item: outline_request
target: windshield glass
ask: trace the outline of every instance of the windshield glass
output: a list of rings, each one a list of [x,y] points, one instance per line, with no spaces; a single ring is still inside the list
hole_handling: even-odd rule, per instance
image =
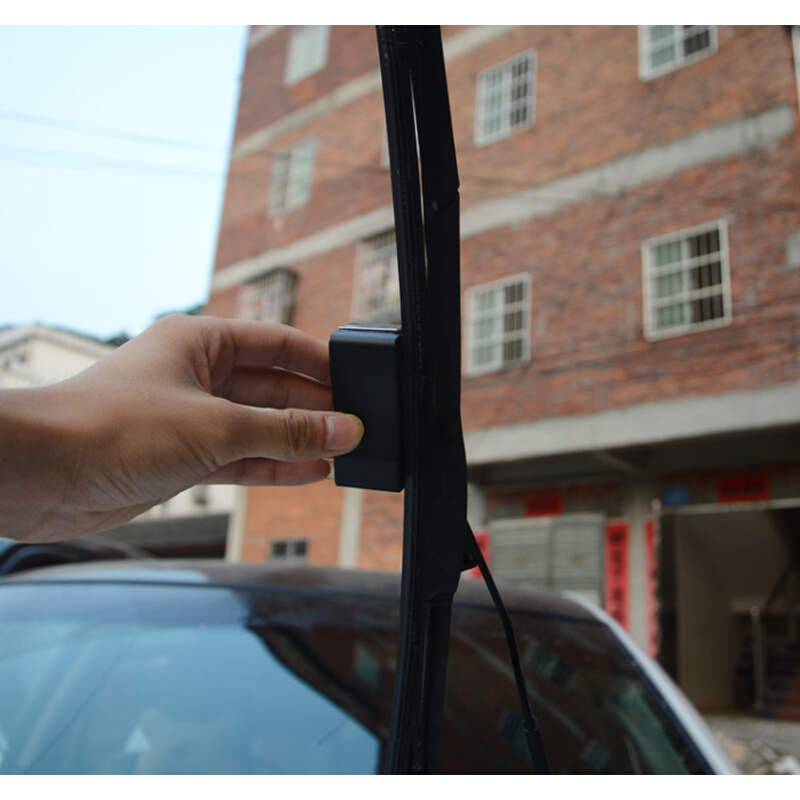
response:
[[[346,774],[374,772],[378,764],[379,741],[350,715],[284,667],[256,632],[244,625],[229,593],[207,589],[103,587],[102,606],[68,602],[81,588],[40,586],[0,591],[0,771],[18,773],[127,773]],[[218,607],[211,619],[198,619],[190,603]]]
[[[704,772],[691,743],[678,728],[664,700],[645,682],[633,659],[605,626],[593,621],[546,617],[517,610],[512,619],[532,709],[539,722],[548,761],[552,773],[580,774],[680,774]],[[477,771],[532,771],[518,698],[505,639],[487,610],[460,608],[457,613],[451,643],[448,676],[446,716],[442,737],[441,770],[458,760],[473,760]]]
[[[378,772],[389,729],[397,636],[397,599],[386,594],[358,595],[307,590],[132,584],[0,584],[0,773],[190,773],[350,774]],[[679,773],[704,771],[692,744],[674,721],[665,702],[642,678],[633,661],[605,626],[585,617],[580,619],[521,609],[512,614],[532,706],[540,722],[547,757],[553,773]],[[493,608],[455,605],[439,763],[440,773],[532,772],[505,639]]]

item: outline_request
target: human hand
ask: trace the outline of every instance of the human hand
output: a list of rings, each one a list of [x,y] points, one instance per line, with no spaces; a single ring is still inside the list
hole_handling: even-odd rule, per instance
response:
[[[327,344],[288,326],[214,318],[173,315],[159,320],[152,327],[76,377],[54,386],[0,392],[0,524],[3,536],[30,541],[47,541],[103,531],[123,523],[197,483],[226,483],[252,485],[305,484],[326,478],[331,470],[326,459],[355,449],[364,431],[357,417],[332,413]]]

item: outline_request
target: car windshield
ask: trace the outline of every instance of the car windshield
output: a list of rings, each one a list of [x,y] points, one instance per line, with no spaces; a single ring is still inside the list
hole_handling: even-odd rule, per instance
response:
[[[377,738],[343,710],[284,667],[254,630],[243,623],[245,615],[230,592],[178,588],[108,587],[90,592],[77,587],[35,586],[0,592],[0,771],[20,773],[201,773],[274,774],[375,772],[379,750]],[[212,612],[198,616],[206,603]],[[90,606],[92,594],[102,605]]]
[[[151,584],[10,583],[0,586],[0,773],[349,774],[378,772],[388,731],[397,631],[397,600],[389,595],[362,596],[299,590]],[[514,616],[532,703],[541,723],[546,751],[554,772],[603,773],[701,772],[693,748],[602,624],[519,611]],[[440,760],[440,772],[531,772],[511,671],[497,619],[489,608],[455,607]]]

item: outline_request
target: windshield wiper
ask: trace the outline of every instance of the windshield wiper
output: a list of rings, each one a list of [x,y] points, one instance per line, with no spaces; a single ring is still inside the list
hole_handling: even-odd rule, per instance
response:
[[[467,473],[460,408],[461,356],[459,183],[440,28],[433,26],[377,26],[389,150],[400,284],[402,323],[402,426],[405,482],[401,616],[391,722],[384,769],[388,773],[431,773],[436,771],[443,713],[452,602],[463,568],[479,566],[500,613],[507,636],[532,759],[537,772],[548,772],[537,723],[530,710],[511,624],[467,521]]]
[[[466,465],[460,414],[460,298],[458,178],[440,33],[436,27],[381,26],[377,27],[390,158],[403,326],[403,413],[405,481],[401,617],[392,716],[384,770],[391,773],[436,772],[442,718],[452,602],[464,564],[466,512]]]

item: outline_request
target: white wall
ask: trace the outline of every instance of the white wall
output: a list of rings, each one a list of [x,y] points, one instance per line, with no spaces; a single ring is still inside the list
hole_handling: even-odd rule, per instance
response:
[[[114,347],[85,337],[36,325],[3,331],[0,335],[0,387],[15,388],[49,385],[74,376],[113,351]]]
[[[752,604],[763,604],[779,577],[789,555],[774,518],[764,511],[739,511],[725,513],[686,515],[675,518],[675,547],[678,677],[680,685],[692,701],[703,711],[723,711],[733,708],[733,672],[742,655],[742,643],[736,623],[736,616],[747,615]]]

